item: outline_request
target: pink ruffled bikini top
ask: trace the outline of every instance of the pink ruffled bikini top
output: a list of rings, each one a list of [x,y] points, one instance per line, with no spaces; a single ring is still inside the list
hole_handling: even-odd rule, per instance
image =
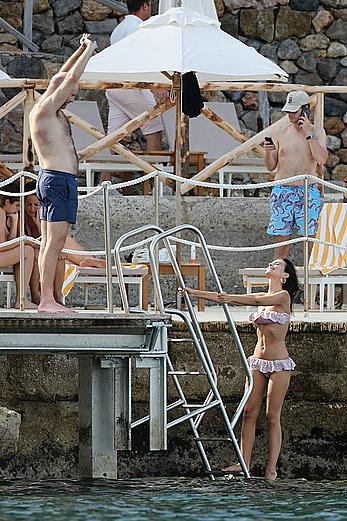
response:
[[[258,312],[251,313],[249,317],[249,321],[258,324],[274,324],[272,323],[284,324],[290,321],[291,317],[290,314],[273,311],[256,311]]]

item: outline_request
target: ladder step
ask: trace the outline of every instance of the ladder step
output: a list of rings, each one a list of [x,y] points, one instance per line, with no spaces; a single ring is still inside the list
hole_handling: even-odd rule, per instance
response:
[[[184,403],[183,402],[182,407],[187,408],[193,409],[196,408],[196,409],[201,408],[203,408],[207,405],[203,404],[190,404]],[[218,404],[221,402],[216,401],[214,402],[214,406],[220,405]]]
[[[212,437],[193,437],[194,441],[199,442],[232,442],[231,438]]]
[[[184,375],[191,376],[206,376],[206,374],[205,372],[193,371],[168,371],[168,375],[175,375],[186,376]]]
[[[168,338],[168,342],[171,343],[185,343],[190,342],[188,343],[193,343],[193,339],[191,338]]]

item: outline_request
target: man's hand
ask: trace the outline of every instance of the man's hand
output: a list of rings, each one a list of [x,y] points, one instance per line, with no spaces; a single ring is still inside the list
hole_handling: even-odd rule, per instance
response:
[[[301,130],[304,132],[305,136],[306,137],[310,135],[314,132],[314,127],[308,118],[304,113],[299,119],[298,122],[299,125]]]
[[[91,54],[95,52],[97,48],[97,44],[96,41],[94,41],[90,40],[89,35],[88,36],[85,40],[86,46],[86,47],[91,53]]]
[[[262,145],[265,151],[272,151],[276,149],[274,142],[270,142],[265,139],[265,140]]]
[[[89,33],[84,33],[80,39],[80,43],[81,47],[85,48],[87,45],[87,40],[89,39],[90,35]]]

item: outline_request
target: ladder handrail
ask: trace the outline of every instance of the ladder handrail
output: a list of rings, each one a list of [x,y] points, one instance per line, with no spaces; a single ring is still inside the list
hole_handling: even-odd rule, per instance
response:
[[[151,241],[149,249],[149,254],[152,276],[158,300],[160,312],[164,313],[164,305],[160,286],[159,275],[155,261],[155,249],[160,240],[166,239],[168,253],[176,276],[182,288],[185,288],[185,283],[176,258],[168,238],[182,231],[190,231],[196,234],[200,243],[206,261],[211,271],[215,283],[219,292],[223,292],[222,287],[204,237],[200,230],[194,226],[189,224],[182,224],[159,234]],[[253,389],[253,376],[248,364],[244,351],[229,308],[227,304],[223,304],[222,307],[225,315],[233,338],[240,356],[242,364],[248,380],[248,385],[233,417],[232,422],[232,428],[235,426],[247,401]],[[200,338],[204,342],[194,308],[191,302],[189,295],[185,292],[185,298],[187,305],[195,330]]]
[[[120,254],[121,245],[128,239],[135,236],[148,231],[153,231],[159,234],[163,233],[163,229],[157,225],[153,224],[148,224],[126,233],[119,237],[116,242],[114,248],[115,265],[118,277],[121,298],[123,306],[125,313],[130,313],[128,298],[125,285]]]

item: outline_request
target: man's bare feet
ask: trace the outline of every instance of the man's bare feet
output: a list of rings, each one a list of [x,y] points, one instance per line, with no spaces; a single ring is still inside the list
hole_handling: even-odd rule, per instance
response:
[[[236,473],[235,474],[241,473],[243,472],[241,468],[240,464],[235,464],[225,468],[222,468],[222,472],[228,474]]]
[[[271,481],[275,481],[277,477],[277,472],[275,471],[271,471],[267,469],[266,470],[265,475],[265,479]]]
[[[85,257],[85,258],[81,260],[80,265],[82,267],[89,267],[104,268],[106,267],[106,263],[105,260],[92,257]]]
[[[49,313],[70,313],[75,311],[53,301],[50,302],[45,303],[41,303],[38,307],[38,312]]]
[[[32,309],[37,309],[38,307],[35,303],[28,301],[30,300],[25,300],[24,307],[24,308],[29,310]],[[19,301],[16,301],[15,305],[15,309],[20,309],[20,306]]]

